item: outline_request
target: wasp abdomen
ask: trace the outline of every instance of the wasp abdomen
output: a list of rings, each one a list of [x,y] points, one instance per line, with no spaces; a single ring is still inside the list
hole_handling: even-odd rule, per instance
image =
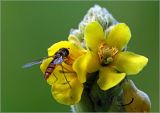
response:
[[[48,67],[54,68],[55,66],[56,65],[52,62],[51,62]]]
[[[45,80],[49,77],[50,73],[46,72],[45,73],[44,78]]]
[[[53,68],[49,67],[48,67],[46,71],[46,72],[51,73],[53,72]]]
[[[48,66],[45,73],[44,78],[46,79],[50,76],[54,69],[56,65],[52,62],[48,65]]]

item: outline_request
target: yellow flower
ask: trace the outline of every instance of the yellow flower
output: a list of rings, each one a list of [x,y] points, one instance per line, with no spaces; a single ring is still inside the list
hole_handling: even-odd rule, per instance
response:
[[[77,103],[80,101],[82,92],[83,90],[83,84],[78,80],[77,75],[72,68],[72,65],[75,59],[82,55],[85,51],[81,48],[75,45],[75,44],[68,41],[62,41],[57,43],[56,43],[51,46],[48,50],[48,56],[54,56],[59,49],[62,48],[66,48],[69,50],[69,54],[62,64],[63,65],[56,65],[53,71],[49,77],[47,78],[47,82],[50,86],[51,84],[51,91],[54,98],[60,103],[67,105],[72,105]],[[40,68],[45,75],[46,70],[53,59],[53,57],[48,57],[50,58],[45,59],[40,66]],[[65,80],[67,79],[67,81]],[[65,78],[66,76],[66,79]]]
[[[124,47],[125,48],[129,41],[131,37],[131,33],[129,28],[126,24],[122,23],[119,23],[111,27],[107,34],[105,34],[102,27],[98,22],[95,21],[90,23],[86,26],[84,33],[84,36],[88,50],[87,48],[87,53],[77,58],[73,64],[73,68],[77,75],[81,83],[87,82],[86,81],[87,77],[87,73],[92,73],[98,71],[99,71],[99,78],[97,82],[101,89],[103,90],[107,90],[113,87],[119,83],[124,79],[126,75],[134,75],[140,72],[146,64],[147,64],[148,60],[146,57],[127,51],[123,51]]]

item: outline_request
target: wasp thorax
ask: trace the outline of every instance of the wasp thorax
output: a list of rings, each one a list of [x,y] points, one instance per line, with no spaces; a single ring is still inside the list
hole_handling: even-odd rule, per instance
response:
[[[114,54],[115,56],[118,52],[118,49],[115,47],[111,47],[106,44],[107,43],[102,43],[99,47],[98,52],[99,58],[102,65],[106,65],[112,63],[110,62],[114,62],[113,61]]]

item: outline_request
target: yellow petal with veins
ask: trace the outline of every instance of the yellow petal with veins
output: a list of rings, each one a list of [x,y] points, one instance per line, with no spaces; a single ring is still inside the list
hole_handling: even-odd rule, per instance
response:
[[[99,86],[102,90],[107,90],[115,86],[121,82],[125,77],[125,73],[117,73],[115,69],[110,67],[103,67],[101,68],[100,69],[99,74],[99,78],[97,82]]]
[[[129,28],[126,24],[122,23],[118,23],[120,24],[117,24],[114,26],[113,27],[109,33],[106,39],[106,43],[110,46],[116,47],[120,50],[122,50],[128,43],[131,37],[131,33]]]
[[[56,43],[51,46],[48,50],[48,55],[50,56],[54,56],[57,51],[61,48],[69,48],[69,56],[71,59],[72,60],[68,62],[72,63],[74,60],[75,59],[81,55],[84,54],[85,51],[81,48],[75,45],[68,41],[62,41],[57,43]],[[43,61],[41,65],[40,64],[40,68],[42,71],[44,75],[45,73],[45,72],[48,66],[53,59],[53,57],[49,57],[51,58],[48,58],[44,60]],[[54,70],[52,74],[51,74],[47,80],[48,84],[52,85],[56,80],[57,78],[55,77],[59,76],[59,73],[55,73],[56,68],[57,70],[57,65],[56,65]],[[63,66],[66,70],[67,68],[70,72],[74,72],[73,71],[71,66],[73,65],[68,65],[64,63],[63,62]],[[62,69],[63,68],[59,69],[62,70]],[[60,78],[59,80],[61,80]]]
[[[75,59],[81,55],[84,54],[85,50],[78,46],[77,46],[74,44],[68,41],[61,41],[59,42],[54,44],[49,48],[48,49],[48,56],[52,56],[61,48],[68,48],[69,52],[69,54],[70,58]]]
[[[44,59],[41,65],[40,64],[40,68],[44,75],[45,73],[45,72],[49,64],[53,59],[51,56],[50,58]]]
[[[83,83],[86,82],[87,74],[88,73],[92,73],[98,71],[98,70],[100,67],[100,63],[98,59],[98,55],[90,51],[89,50],[86,54],[81,56],[74,61],[76,62],[74,62],[72,67],[73,69],[77,74],[78,78],[82,84]]]
[[[63,65],[56,65],[53,71],[49,77],[48,76],[47,82],[49,85],[65,83],[67,78],[68,82],[69,81],[73,79],[73,76],[75,78],[77,76],[75,72],[73,71],[71,66],[64,63],[61,64]],[[41,67],[44,68],[46,67]],[[66,80],[65,78],[66,76]]]
[[[86,58],[88,62],[87,71],[88,73],[92,73],[98,71],[101,65],[100,64],[99,58],[98,54],[93,53],[95,52],[88,51],[87,55],[86,53]]]
[[[83,90],[83,84],[79,81],[75,72],[73,72],[70,66],[71,65],[67,65],[63,63],[61,67],[61,65],[57,65],[54,70],[52,74],[51,74],[47,80],[47,83],[52,86],[52,94],[53,96],[59,103],[67,105],[72,105],[78,103],[80,101],[82,92]],[[46,66],[43,64],[41,67],[42,71],[43,70],[47,67],[43,67]],[[44,63],[47,63],[49,62],[48,58]]]
[[[76,45],[81,46],[81,44],[79,40],[76,36],[72,35],[69,35],[68,40],[72,43]]]
[[[97,22],[96,21],[89,23],[86,27],[84,33],[84,37],[88,48],[93,51],[96,52],[98,51],[98,47],[100,43],[101,42],[105,39],[104,36],[104,32],[102,26]]]
[[[138,74],[144,67],[147,63],[148,62],[148,58],[145,57],[134,53],[133,52],[125,51],[126,52],[121,52],[116,55],[114,59],[113,65],[115,65],[116,69],[120,71],[121,72],[123,72],[129,75]]]
[[[79,102],[80,101],[83,90],[83,84],[81,83],[80,82],[77,78],[72,78],[74,79],[71,79],[69,83],[70,83],[71,87],[71,88],[69,87],[67,83],[57,84],[52,85],[52,89],[51,91],[53,96],[59,103],[67,105],[73,105]]]
[[[82,83],[86,82],[87,70],[86,66],[87,67],[86,61],[87,62],[85,58],[85,55],[83,55],[81,56],[75,60],[75,61],[72,66],[73,70],[77,73],[77,76],[81,83]]]

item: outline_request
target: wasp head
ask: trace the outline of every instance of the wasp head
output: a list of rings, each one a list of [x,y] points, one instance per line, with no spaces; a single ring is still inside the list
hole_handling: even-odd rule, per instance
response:
[[[59,48],[59,53],[63,56],[65,57],[69,55],[69,50],[68,49],[70,48],[61,48],[60,50]]]

